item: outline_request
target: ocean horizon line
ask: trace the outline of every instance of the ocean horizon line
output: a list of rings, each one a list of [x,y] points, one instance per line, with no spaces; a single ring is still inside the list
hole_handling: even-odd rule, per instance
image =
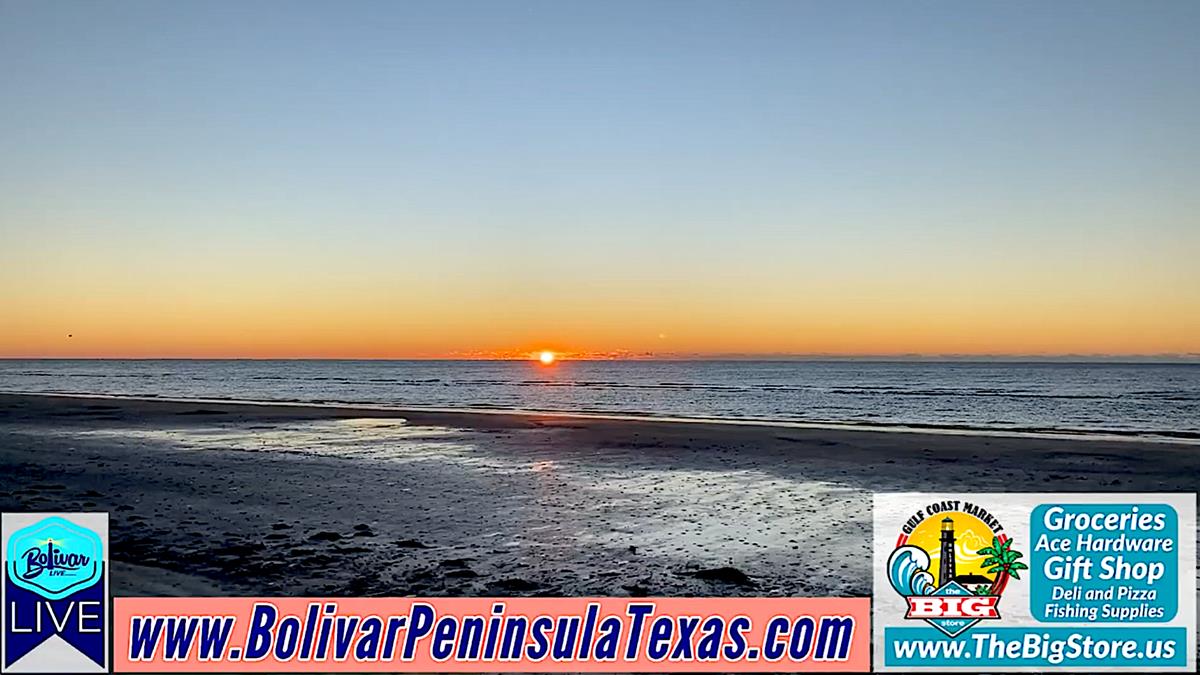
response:
[[[1109,360],[878,360],[572,361],[354,360],[12,360],[0,361],[0,388],[6,391],[116,394],[140,396],[365,403],[425,407],[650,414],[683,417],[790,420],[800,422],[851,421],[886,425],[963,425],[982,428],[1114,430],[1200,434],[1195,412],[1200,401],[1200,368],[1193,362]]]
[[[832,354],[740,354],[629,356],[614,357],[557,355],[556,363],[643,363],[702,363],[706,362],[723,363],[737,362],[758,363],[817,362],[914,363],[1047,363],[1200,365],[1200,354],[1180,353],[1148,354],[1116,354],[1098,355],[1067,354],[893,354],[836,355]],[[248,356],[0,356],[0,361],[86,361],[109,362],[113,361],[174,362],[387,362],[476,363],[537,362],[533,357],[419,357],[286,356],[280,357]]]

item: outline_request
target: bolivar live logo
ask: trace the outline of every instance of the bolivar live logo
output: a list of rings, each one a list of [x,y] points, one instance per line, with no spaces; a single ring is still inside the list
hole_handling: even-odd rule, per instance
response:
[[[4,673],[73,672],[108,672],[108,621],[107,546],[108,522],[106,514],[3,514],[3,634],[0,664]]]
[[[905,523],[887,563],[887,574],[891,585],[907,602],[906,619],[925,621],[949,637],[956,638],[980,622],[1000,619],[999,604],[1003,593],[1011,580],[1020,578],[1019,571],[1028,568],[1020,559],[1024,555],[1013,548],[1013,539],[1004,533],[1000,521],[979,505],[958,500],[934,502],[910,515]]]

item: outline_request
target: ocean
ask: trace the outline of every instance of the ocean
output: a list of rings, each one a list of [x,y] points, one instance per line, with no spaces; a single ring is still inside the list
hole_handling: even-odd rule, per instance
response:
[[[795,361],[563,361],[549,367],[522,361],[177,360],[0,360],[0,391],[74,393],[185,398],[375,404],[424,407],[633,414],[658,416],[1036,432],[1110,433],[1200,439],[1200,364],[1154,363]]]

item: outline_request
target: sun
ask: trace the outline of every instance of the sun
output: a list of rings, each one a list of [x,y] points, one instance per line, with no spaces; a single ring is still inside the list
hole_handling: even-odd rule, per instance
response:
[[[542,351],[536,356],[542,365],[551,365],[556,361],[557,357],[555,353],[551,351]]]

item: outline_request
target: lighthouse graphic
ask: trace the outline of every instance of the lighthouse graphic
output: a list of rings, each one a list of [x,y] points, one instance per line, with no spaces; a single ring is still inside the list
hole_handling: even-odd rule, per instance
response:
[[[940,563],[938,581],[939,585],[945,585],[956,578],[955,538],[954,523],[950,517],[945,517],[941,522],[940,547]]]
[[[1000,620],[998,605],[1009,579],[1020,579],[1018,572],[1029,568],[1019,560],[1023,554],[1012,549],[1012,539],[1006,536],[993,516],[972,504],[972,512],[941,509],[924,516],[918,510],[916,526],[910,521],[897,540],[886,564],[888,582],[906,602],[905,619],[924,621],[949,638],[956,638],[983,620]]]

